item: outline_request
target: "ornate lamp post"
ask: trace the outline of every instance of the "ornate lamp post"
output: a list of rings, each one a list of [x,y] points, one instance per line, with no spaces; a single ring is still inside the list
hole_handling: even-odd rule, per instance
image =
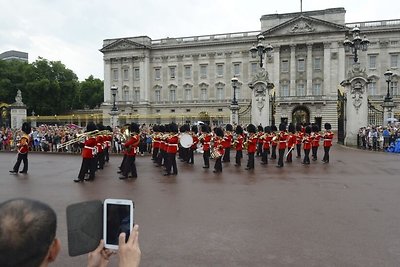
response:
[[[238,79],[235,77],[234,76],[231,80],[232,85],[233,89],[233,96],[232,103],[233,105],[237,105],[238,103],[236,97],[236,89],[238,86]]]
[[[258,38],[258,42],[257,46],[255,46],[253,45],[250,50],[252,58],[256,58],[258,55],[260,59],[260,68],[264,67],[263,66],[263,58],[265,53],[267,57],[271,57],[273,49],[272,45],[268,44],[267,46],[264,46],[263,41],[264,43],[265,38],[263,35],[259,35]]]
[[[113,96],[113,106],[111,110],[112,111],[118,111],[118,109],[116,105],[116,96],[118,88],[118,86],[117,88],[114,84],[112,87],[111,85],[111,92]]]
[[[358,55],[357,51],[362,50],[362,51],[366,51],[368,50],[368,46],[370,43],[368,39],[367,40],[365,34],[363,40],[360,36],[360,30],[356,25],[352,30],[353,40],[349,40],[347,35],[343,43],[346,52],[351,52],[354,56],[354,63],[358,63]]]
[[[390,95],[390,90],[389,92],[390,86],[391,78],[393,74],[394,73],[389,70],[387,70],[384,74],[387,84],[387,94],[384,100],[384,102],[390,102],[392,98]]]

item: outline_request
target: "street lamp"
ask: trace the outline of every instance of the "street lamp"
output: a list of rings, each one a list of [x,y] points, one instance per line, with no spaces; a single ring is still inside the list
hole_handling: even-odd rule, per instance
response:
[[[389,90],[390,86],[391,78],[393,74],[394,73],[389,70],[387,70],[384,74],[387,84],[387,94],[384,100],[384,102],[390,102],[391,100],[391,98]]]
[[[268,44],[267,46],[264,46],[263,42],[265,39],[266,38],[262,35],[259,35],[258,38],[258,42],[257,46],[255,46],[253,45],[250,50],[252,58],[256,58],[258,55],[260,58],[260,68],[264,67],[263,66],[263,57],[265,53],[267,55],[267,57],[271,57],[271,53],[273,50],[273,49],[272,45]]]
[[[358,63],[358,56],[357,51],[359,50],[366,51],[368,50],[368,46],[371,42],[366,38],[365,34],[363,40],[360,36],[360,30],[356,25],[352,30],[353,39],[352,41],[348,39],[347,35],[343,43],[345,50],[345,52],[350,52],[350,49],[352,54],[354,54],[354,63]]]
[[[237,105],[238,103],[236,97],[236,89],[238,86],[238,79],[235,77],[234,76],[231,80],[233,89],[233,98],[232,103],[233,105]]]
[[[113,96],[113,106],[111,110],[112,111],[118,111],[118,109],[116,105],[116,96],[118,88],[118,87],[114,85],[112,86],[111,87],[111,92]]]

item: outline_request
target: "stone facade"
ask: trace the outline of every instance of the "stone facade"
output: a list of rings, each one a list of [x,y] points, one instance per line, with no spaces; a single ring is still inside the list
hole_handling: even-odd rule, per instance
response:
[[[274,118],[268,119],[278,124],[282,121],[295,122],[299,121],[314,122],[322,125],[326,122],[331,122],[333,129],[337,129],[337,92],[348,71],[352,66],[353,55],[344,51],[343,42],[349,31],[356,25],[360,28],[361,34],[365,34],[371,43],[368,51],[359,53],[360,64],[366,68],[369,80],[368,89],[369,98],[378,105],[382,104],[387,87],[383,74],[389,67],[393,72],[391,87],[393,91],[395,104],[399,102],[400,90],[398,86],[400,59],[400,20],[352,23],[345,24],[345,8],[334,8],[324,10],[296,13],[265,15],[261,17],[261,30],[251,32],[233,33],[154,40],[146,36],[110,39],[104,40],[103,46],[100,50],[104,55],[104,102],[102,106],[104,117],[108,119],[113,100],[110,89],[114,85],[118,87],[116,102],[120,112],[120,123],[135,121],[143,123],[165,123],[173,121],[180,123],[204,120],[216,124],[227,123],[230,119],[230,107],[233,97],[231,78],[235,76],[240,80],[236,93],[239,106],[239,123],[249,123],[251,119],[251,90],[248,85],[258,71],[259,59],[250,57],[249,49],[257,40],[257,36],[262,33],[265,37],[265,44],[270,43],[274,48],[271,57],[264,58],[264,67],[268,72],[270,81],[275,85],[267,99],[275,95],[271,110],[275,110]]]

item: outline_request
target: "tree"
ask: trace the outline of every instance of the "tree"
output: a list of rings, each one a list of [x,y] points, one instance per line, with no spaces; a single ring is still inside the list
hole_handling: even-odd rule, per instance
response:
[[[80,85],[80,100],[83,105],[88,107],[92,109],[99,105],[103,102],[104,96],[104,82],[99,79],[95,79],[91,74],[85,81],[81,82]]]

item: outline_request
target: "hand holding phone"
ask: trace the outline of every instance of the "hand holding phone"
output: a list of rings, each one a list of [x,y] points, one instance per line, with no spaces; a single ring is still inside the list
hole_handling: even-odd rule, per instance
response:
[[[139,245],[138,237],[139,233],[138,231],[139,227],[138,225],[135,225],[130,235],[128,240],[126,242],[126,235],[125,233],[121,233],[119,237],[119,252],[118,250],[119,258],[119,266],[122,267],[138,267],[140,263],[141,255],[141,251]]]
[[[103,231],[103,236],[105,244],[103,247],[116,250],[119,248],[119,241],[120,233],[125,233],[126,239],[127,241],[129,238],[129,236],[133,228],[134,221],[133,217],[134,211],[134,205],[131,200],[121,199],[106,199],[104,202],[104,209],[103,216],[104,214]]]

